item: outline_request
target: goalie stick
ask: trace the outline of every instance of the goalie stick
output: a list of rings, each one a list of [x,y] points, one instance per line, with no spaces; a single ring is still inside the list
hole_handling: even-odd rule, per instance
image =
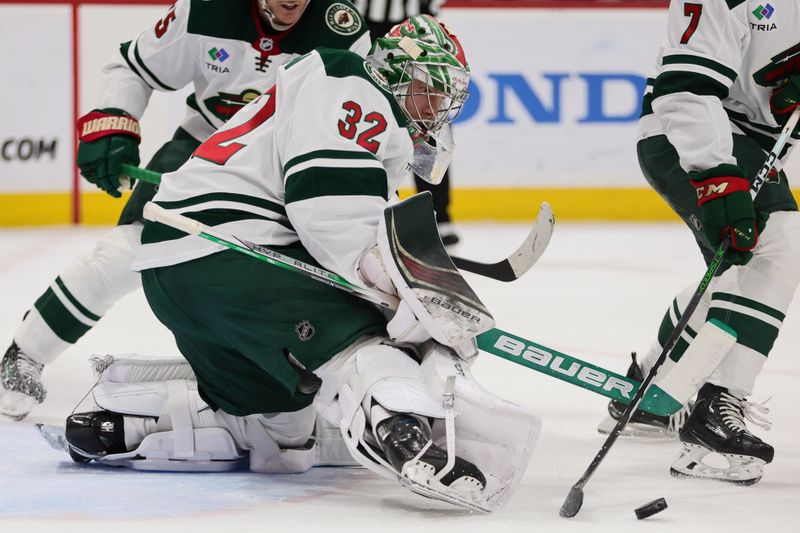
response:
[[[648,387],[671,351],[698,305],[710,282],[716,273],[730,245],[730,237],[726,237],[718,248],[695,292],[674,329],[665,343],[660,354],[632,400],[620,416],[616,424],[582,476],[571,488],[559,512],[562,518],[573,518],[581,509],[584,497],[583,489],[607,454],[639,405],[646,393],[650,396],[651,392]],[[750,189],[751,197],[755,198],[800,118],[800,107],[796,107],[781,132],[772,149],[754,179]],[[709,348],[713,349],[711,358],[717,358],[716,365],[720,362],[725,353],[720,354],[726,343],[730,343],[729,350],[732,345],[729,335],[712,330],[714,326],[707,328],[709,322],[702,328],[695,341],[702,336],[702,342],[709,342]],[[700,364],[698,370],[707,371],[706,376],[692,375],[692,379],[705,381],[714,369],[708,364]],[[656,393],[665,392],[655,387]],[[666,381],[670,381],[669,373]]]
[[[634,398],[639,388],[639,382],[603,368],[497,328],[493,328],[476,337],[479,349],[503,359],[577,386],[614,400],[627,404]],[[329,271],[294,259],[263,246],[223,233],[181,214],[166,210],[154,203],[148,202],[144,209],[144,217],[148,220],[161,223],[189,234],[197,236],[265,262],[306,276],[352,294],[388,309],[396,309],[399,303],[398,299],[392,296],[362,288]],[[655,404],[647,412],[666,417],[674,412],[662,404]]]
[[[551,238],[555,222],[552,207],[546,202],[542,202],[536,220],[527,237],[514,252],[504,259],[495,263],[484,263],[454,256],[451,256],[452,261],[459,269],[500,281],[509,282],[518,279],[528,271],[539,259],[548,245]],[[161,173],[126,164],[122,164],[122,170],[128,177],[152,184],[159,184],[161,180]]]

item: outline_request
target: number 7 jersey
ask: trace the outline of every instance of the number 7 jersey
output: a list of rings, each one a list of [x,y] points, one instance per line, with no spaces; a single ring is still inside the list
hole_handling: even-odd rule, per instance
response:
[[[669,6],[667,38],[658,53],[655,76],[648,80],[640,124],[640,139],[664,133],[679,153],[684,171],[703,170],[724,163],[734,164],[732,133],[743,134],[753,139],[767,152],[771,149],[781,129],[770,110],[769,100],[774,87],[785,82],[789,76],[800,75],[800,2],[793,0],[673,0]]]
[[[164,175],[154,203],[257,244],[280,246],[300,242],[321,265],[355,282],[357,258],[363,251],[376,244],[377,227],[384,208],[408,173],[413,147],[406,116],[395,101],[383,78],[358,55],[345,50],[318,49],[278,69],[276,85],[245,107],[203,143],[179,170]],[[148,222],[143,231],[141,248],[133,268],[139,270],[175,264],[207,256],[225,248],[194,236],[187,236],[164,225]]]

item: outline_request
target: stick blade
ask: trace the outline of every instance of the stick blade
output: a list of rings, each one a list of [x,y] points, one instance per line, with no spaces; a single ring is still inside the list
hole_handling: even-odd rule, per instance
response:
[[[559,514],[563,518],[571,518],[577,515],[582,506],[584,494],[582,488],[575,486],[573,486],[561,507]]]
[[[508,258],[508,262],[516,278],[518,278],[525,274],[539,259],[548,245],[552,236],[555,222],[554,215],[551,206],[546,202],[542,202],[534,227],[522,245]]]

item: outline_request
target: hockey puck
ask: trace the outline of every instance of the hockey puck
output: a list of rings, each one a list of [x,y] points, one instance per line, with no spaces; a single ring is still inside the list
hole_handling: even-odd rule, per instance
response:
[[[668,507],[666,500],[662,497],[652,501],[635,509],[636,518],[640,520],[651,516],[662,511]]]

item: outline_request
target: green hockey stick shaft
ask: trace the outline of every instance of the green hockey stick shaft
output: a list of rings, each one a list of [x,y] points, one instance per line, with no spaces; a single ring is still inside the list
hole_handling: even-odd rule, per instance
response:
[[[634,398],[639,388],[639,382],[582,360],[510,333],[495,328],[478,336],[477,341],[479,349],[506,360],[626,404]],[[223,233],[183,215],[164,209],[154,203],[150,202],[145,205],[144,216],[147,220],[158,222],[190,234],[203,238],[273,265],[293,271],[342,290],[386,308],[396,309],[399,303],[398,298],[364,289],[329,271],[294,259],[264,247]],[[673,413],[661,410],[662,406],[655,406],[651,412],[656,415],[665,416]]]
[[[159,185],[161,181],[161,173],[128,164],[121,165],[121,170],[126,176],[144,182]]]

